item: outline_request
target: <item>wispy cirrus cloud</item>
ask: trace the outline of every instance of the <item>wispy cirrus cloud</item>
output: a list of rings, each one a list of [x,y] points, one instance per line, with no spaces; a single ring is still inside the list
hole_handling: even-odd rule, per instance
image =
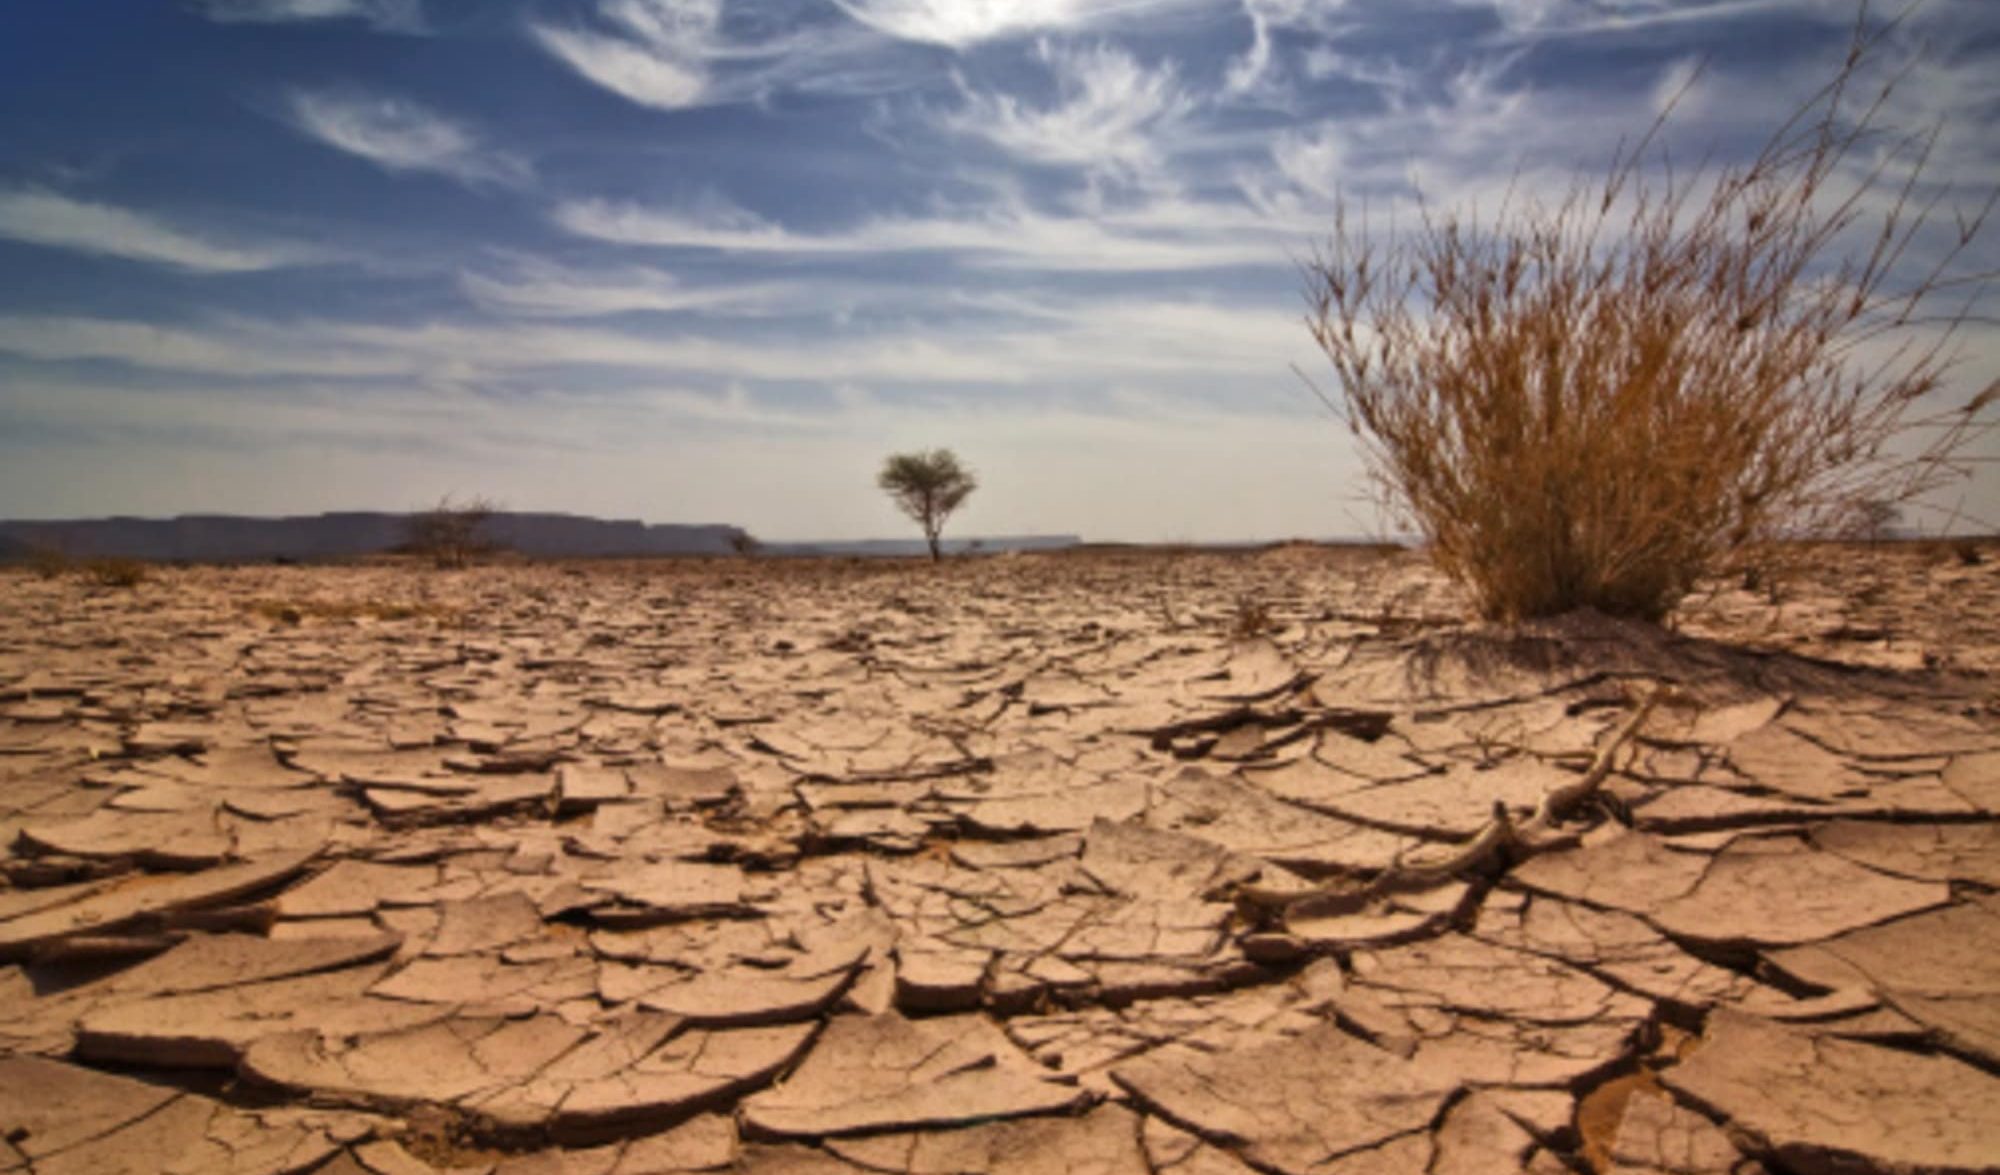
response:
[[[981,42],[1046,32],[1078,31],[1124,21],[1139,22],[1171,11],[1198,8],[1214,0],[832,0],[843,11],[863,25],[894,38],[962,50]]]
[[[677,109],[701,104],[710,85],[708,61],[716,53],[721,19],[721,0],[601,0],[596,10],[605,31],[545,24],[531,26],[535,38],[552,54],[588,80],[639,105],[663,109]]]
[[[0,353],[47,362],[107,360],[147,370],[236,377],[299,375],[330,377],[390,376],[406,372],[406,366],[381,359],[316,350],[298,343],[279,346],[275,337],[260,344],[237,333],[84,316],[0,315]]]
[[[666,378],[716,377],[771,382],[871,381],[912,385],[1017,386],[1106,378],[1209,379],[1222,376],[1286,379],[1286,361],[1303,357],[1308,340],[1289,305],[1237,306],[1198,300],[981,297],[945,301],[934,318],[825,337],[766,331],[724,335],[691,329],[670,333],[596,326],[441,319],[411,324],[315,319],[219,318],[186,326],[78,316],[0,315],[0,354],[48,363],[113,362],[139,371],[241,379],[284,377],[408,382],[433,387],[499,387],[518,375],[560,379],[594,371],[620,371]]]
[[[307,250],[294,246],[229,243],[178,228],[154,216],[107,204],[84,201],[38,189],[0,189],[0,237],[37,245],[167,266],[198,273],[232,273],[265,270],[303,263],[312,257]]]
[[[1037,45],[1037,57],[1055,77],[1058,99],[1047,107],[1027,104],[1008,94],[975,92],[966,86],[966,105],[941,120],[946,130],[983,139],[1026,161],[1134,175],[1154,171],[1161,164],[1159,138],[1171,132],[1195,105],[1169,62],[1150,68],[1116,46],[1066,47],[1044,40]]]
[[[1153,272],[1287,264],[1286,223],[1245,218],[1228,209],[1157,203],[1125,211],[1083,215],[1045,214],[1014,201],[956,214],[881,217],[839,230],[799,232],[740,209],[711,205],[686,208],[651,208],[602,200],[578,200],[560,204],[552,215],[557,225],[576,235],[621,244],[751,254],[810,256],[928,253],[954,254],[969,265],[1063,272]]]
[[[637,105],[668,111],[757,100],[779,90],[836,95],[873,94],[895,91],[913,82],[880,37],[845,22],[775,22],[762,22],[763,36],[725,29],[723,0],[596,0],[589,21],[559,23],[543,19],[530,26],[531,35],[544,49],[584,79]]]
[[[1605,33],[1637,32],[1669,25],[1691,25],[1777,12],[1820,17],[1836,23],[1853,23],[1855,5],[1814,0],[1457,0],[1460,5],[1490,9],[1509,33],[1527,37],[1582,36]]]
[[[1243,10],[1251,25],[1251,43],[1244,53],[1231,62],[1224,79],[1224,94],[1238,96],[1253,93],[1266,86],[1272,77],[1275,57],[1273,29],[1302,24],[1309,17],[1320,19],[1344,6],[1344,0],[1327,0],[1318,4],[1311,0],[1242,0]]]
[[[486,145],[466,126],[410,100],[356,90],[300,90],[291,91],[286,105],[290,121],[300,132],[326,145],[367,160],[391,172],[426,172],[444,175],[471,185],[518,186],[532,179],[532,170],[522,158]]]
[[[733,316],[766,314],[797,289],[782,283],[736,283],[713,286],[689,286],[662,270],[632,265],[598,269],[581,269],[515,254],[488,266],[461,271],[458,282],[463,293],[480,307],[496,314],[536,318],[588,318],[635,312],[688,312]]]
[[[355,20],[364,22],[378,31],[400,33],[421,33],[427,30],[421,0],[197,0],[196,11],[216,23],[251,23],[268,24],[299,23],[329,20]]]

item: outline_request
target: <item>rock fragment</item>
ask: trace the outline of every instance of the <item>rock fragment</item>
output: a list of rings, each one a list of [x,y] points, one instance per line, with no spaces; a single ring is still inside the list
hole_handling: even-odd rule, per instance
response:
[[[1689,941],[1724,944],[1787,945],[1814,941],[1944,904],[1951,896],[1945,884],[1904,880],[1857,865],[1843,857],[1805,847],[1802,842],[1786,836],[1766,843],[1740,839],[1722,850],[1690,891],[1655,908],[1648,917],[1664,930]]]
[[[946,1126],[1072,1110],[1090,1101],[1084,1090],[1045,1077],[983,1017],[958,1017],[913,1021],[893,1015],[835,1017],[799,1069],[781,1086],[749,1097],[743,1104],[743,1121],[767,1134],[806,1138]]]
[[[1660,1078],[1674,1092],[1748,1137],[1753,1155],[1769,1155],[1779,1169],[1971,1172],[2000,1166],[2000,1078],[1953,1058],[1890,1049],[1786,1027],[1721,1009],[1711,1016],[1701,1047],[1679,1065],[1663,1070]]]
[[[830,1152],[869,1170],[909,1175],[1152,1175],[1140,1143],[1140,1120],[1131,1111],[1115,1105],[1101,1105],[1080,1116],[1034,1117],[974,1125],[958,1129],[831,1138],[825,1145]]]
[[[2000,824],[1938,824],[1838,821],[1814,828],[1810,838],[1816,847],[1885,873],[1905,878],[1939,882],[1971,882],[1991,889],[2000,888]]]
[[[1113,1070],[1113,1077],[1141,1108],[1195,1133],[1208,1142],[1235,1152],[1255,1167],[1289,1174],[1325,1171],[1332,1161],[1362,1155],[1385,1145],[1424,1135],[1462,1079],[1433,1066],[1412,1064],[1327,1024],[1280,1043],[1216,1056],[1179,1056],[1141,1059]]]
[[[85,1011],[76,1023],[76,1051],[86,1059],[160,1067],[233,1068],[251,1045],[268,1036],[309,1029],[335,1036],[389,1031],[434,1021],[448,1014],[451,1008],[370,997],[366,990],[383,972],[375,965],[260,983],[247,983],[193,993],[159,995],[128,1002],[112,1001]]]
[[[168,878],[135,878],[95,891],[75,901],[45,908],[0,923],[0,960],[20,957],[32,949],[77,934],[97,934],[124,928],[140,920],[187,909],[214,906],[275,885],[297,874],[319,851],[315,850],[282,854]]]
[[[1844,935],[1818,944],[1768,954],[1771,965],[1802,983],[1829,989],[1872,991],[1899,1012],[1926,1027],[1941,1043],[1988,1064],[2000,1066],[2000,977],[1992,963],[2000,954],[2000,901],[1985,897]]]

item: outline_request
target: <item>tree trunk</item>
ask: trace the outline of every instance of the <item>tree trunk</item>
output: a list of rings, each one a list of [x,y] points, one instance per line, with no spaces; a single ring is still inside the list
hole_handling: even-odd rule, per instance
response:
[[[926,539],[933,562],[941,562],[941,550],[939,537],[937,532],[926,532]]]

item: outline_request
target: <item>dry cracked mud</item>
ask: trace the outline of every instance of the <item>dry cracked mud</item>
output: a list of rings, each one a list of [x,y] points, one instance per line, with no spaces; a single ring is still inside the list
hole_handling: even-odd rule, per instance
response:
[[[1778,601],[1736,589],[1705,593],[1660,631],[1582,614],[1510,629],[1467,624],[1453,591],[1413,556],[1292,545],[1254,553],[1086,552],[946,564],[723,560],[556,566],[163,569],[132,591],[10,577],[0,636],[0,1171],[604,1175],[697,1171],[1077,1175],[1962,1172],[2000,1168],[2000,569],[1910,548],[1828,548]]]

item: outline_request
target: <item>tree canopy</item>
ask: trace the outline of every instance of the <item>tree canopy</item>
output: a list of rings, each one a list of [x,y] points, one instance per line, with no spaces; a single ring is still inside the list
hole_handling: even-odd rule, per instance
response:
[[[886,459],[877,479],[878,484],[901,510],[921,527],[934,562],[941,557],[939,538],[945,522],[969,497],[977,487],[976,479],[951,450],[941,448],[892,455]]]

